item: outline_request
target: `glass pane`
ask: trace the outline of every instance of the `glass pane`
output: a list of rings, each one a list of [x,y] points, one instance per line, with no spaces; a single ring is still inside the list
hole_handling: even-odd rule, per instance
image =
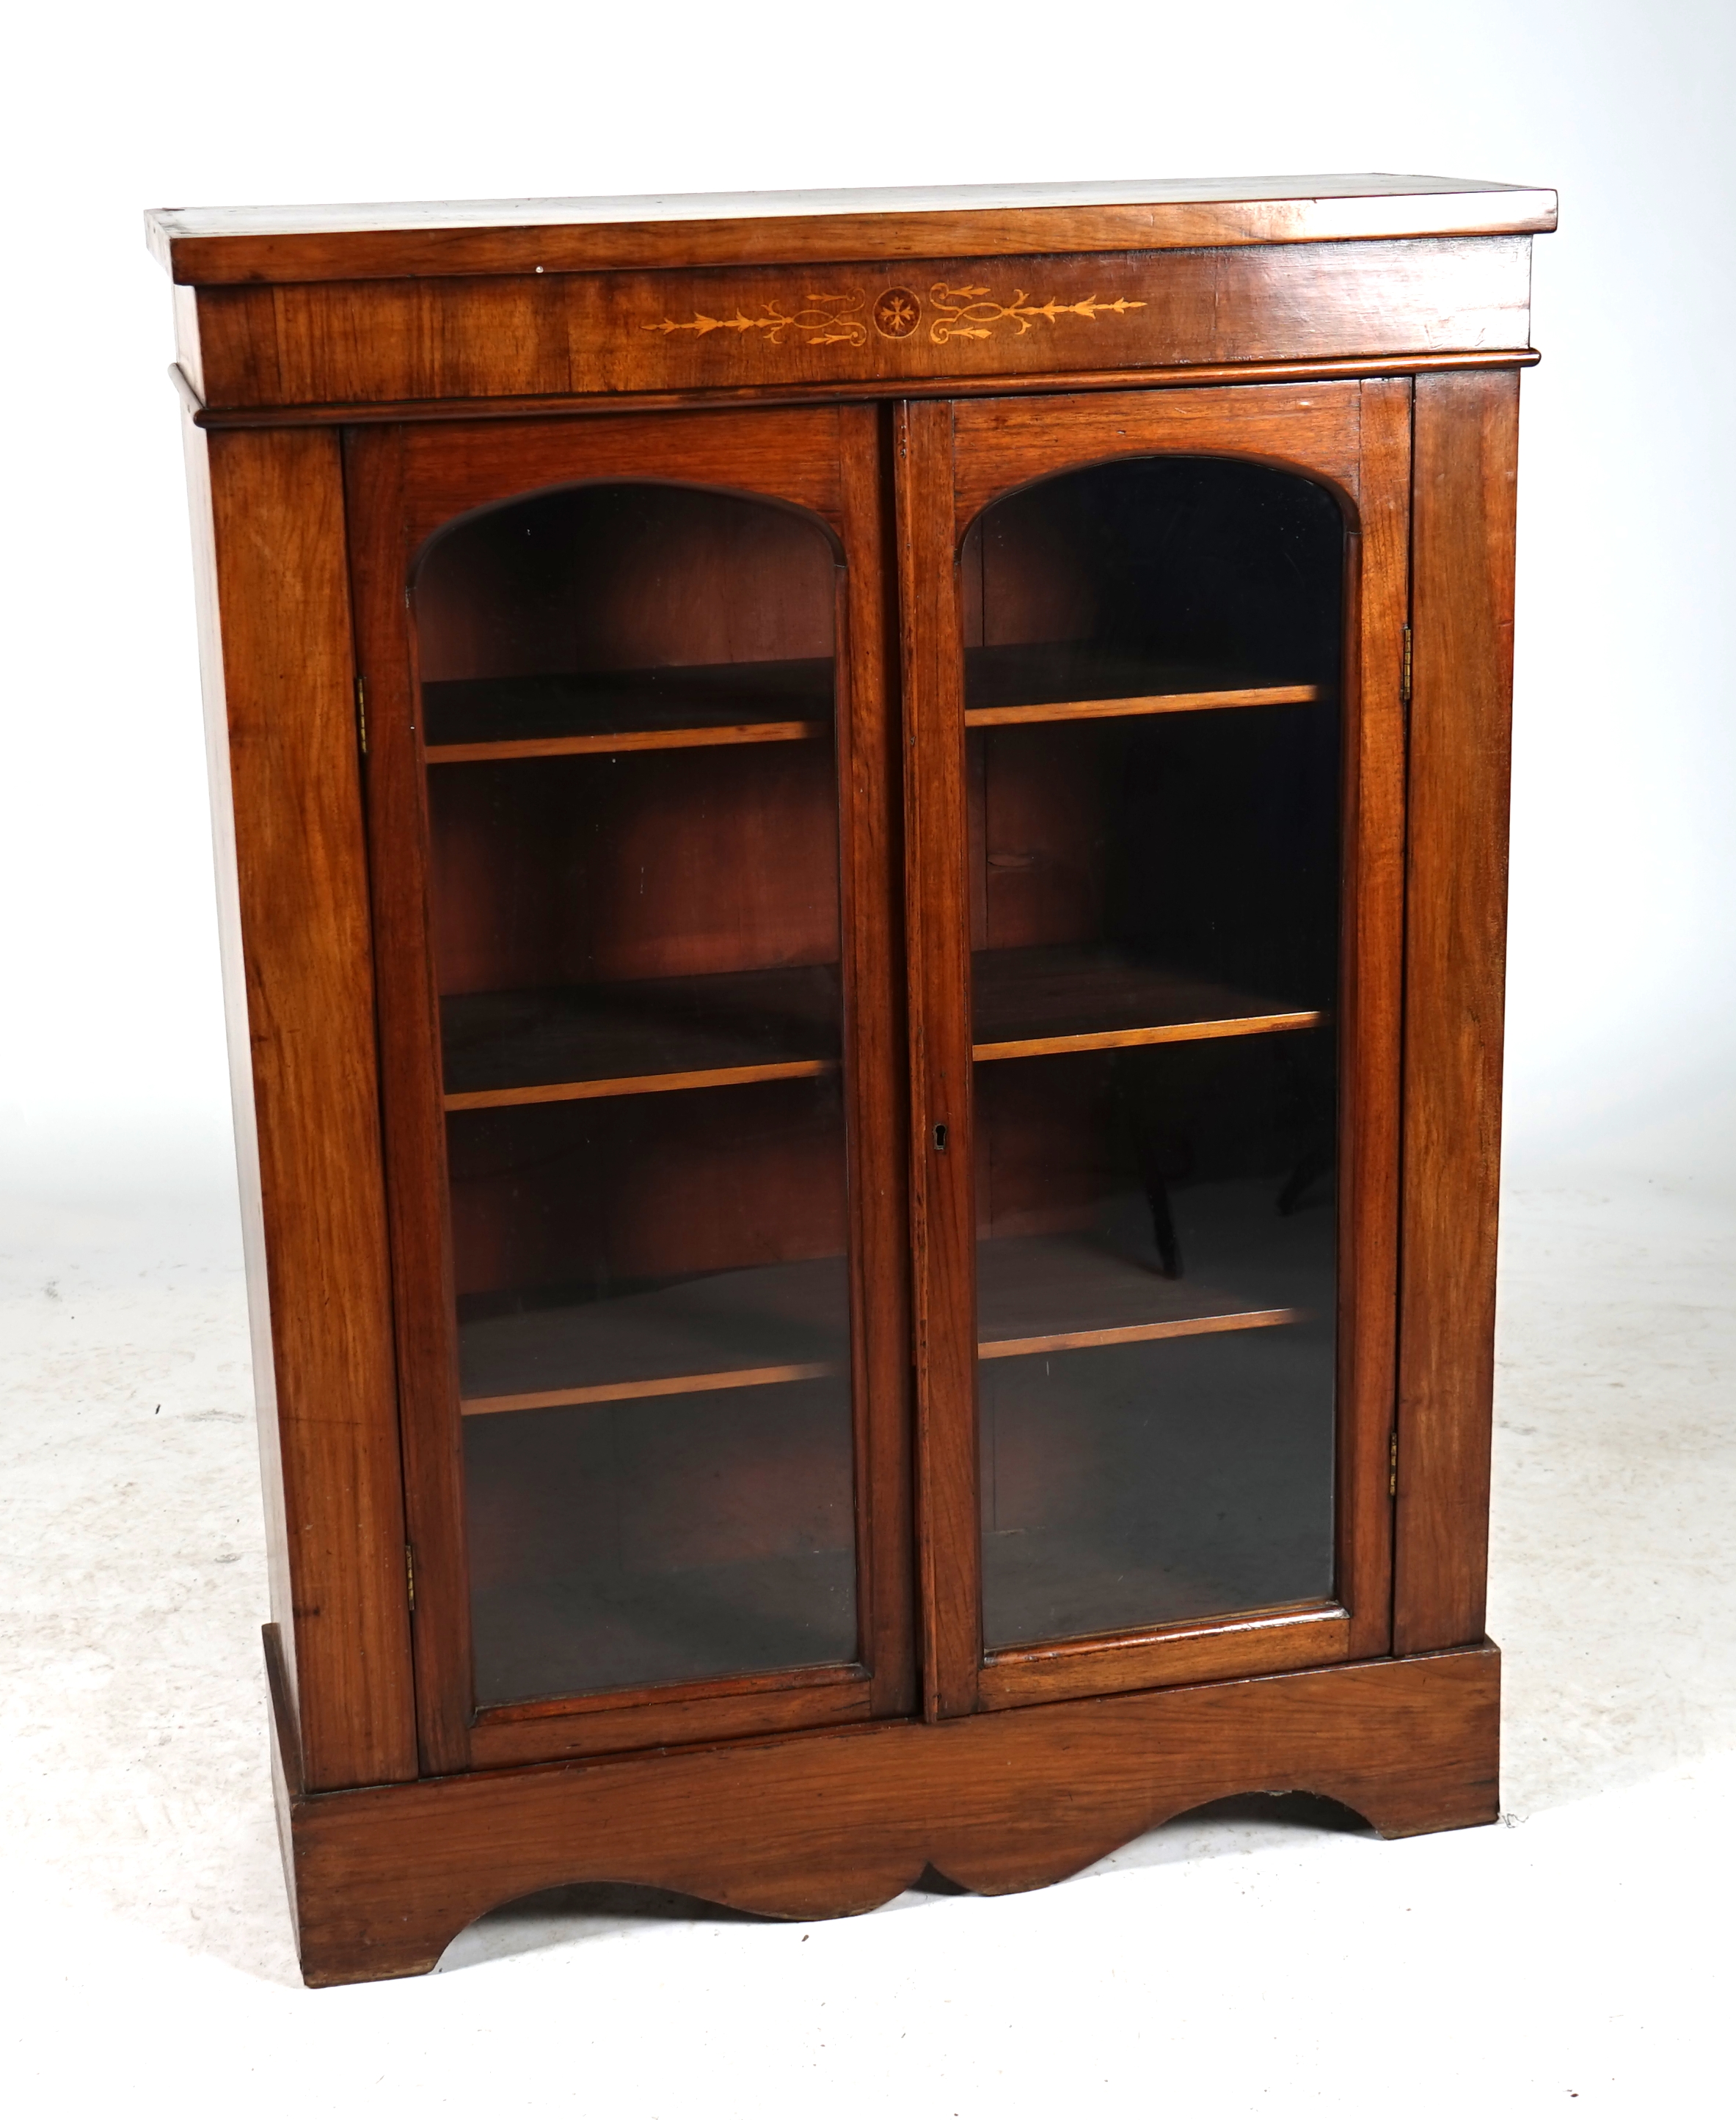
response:
[[[985,1625],[989,1649],[1321,1599],[1333,1588],[1339,774],[1338,663],[1344,526],[1330,496],[1298,477],[1229,460],[1146,458],[1094,468],[1023,490],[980,518],[965,546]]]
[[[485,1705],[850,1660],[856,1651],[833,642],[834,560],[824,535],[801,516],[730,495],[673,487],[601,486],[539,495],[457,526],[432,548],[415,587],[429,774],[434,953],[439,982],[477,1699]]]

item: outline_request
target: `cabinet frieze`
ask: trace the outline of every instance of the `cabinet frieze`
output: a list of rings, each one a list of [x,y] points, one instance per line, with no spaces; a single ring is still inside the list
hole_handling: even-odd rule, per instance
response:
[[[876,383],[1163,366],[1525,348],[1529,321],[1527,238],[1254,246],[1228,249],[783,267],[200,288],[181,347],[183,365],[212,408]]]

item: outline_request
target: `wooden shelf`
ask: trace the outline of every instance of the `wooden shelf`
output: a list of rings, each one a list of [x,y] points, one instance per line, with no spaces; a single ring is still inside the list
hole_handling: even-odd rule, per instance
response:
[[[966,710],[965,723],[969,728],[1139,717],[1180,712],[1311,703],[1324,696],[1321,688],[1311,684],[1073,700]]]
[[[425,758],[431,765],[823,738],[833,729],[833,663],[827,658],[427,682],[422,688]],[[966,725],[979,727],[1312,703],[1329,695],[1316,682],[1274,681],[1256,673],[1111,655],[1088,643],[1059,643],[968,650]]]
[[[501,762],[590,755],[619,755],[625,752],[815,740],[830,734],[831,723],[817,720],[720,723],[657,730],[429,746],[424,754],[429,765]]]
[[[987,1360],[1123,1345],[1156,1340],[1307,1323],[1315,1313],[1302,1308],[1283,1307],[1259,1310],[1240,1310],[1081,1332],[1065,1332],[977,1343],[978,1360]]]
[[[850,1357],[845,1262],[835,1258],[733,1270],[595,1302],[559,1303],[470,1320],[461,1327],[462,1411],[467,1416],[524,1412],[687,1393],[716,1392],[847,1375]],[[1197,1188],[1186,1197],[1189,1249],[1200,1249],[1201,1272],[1175,1281],[1159,1276],[1143,1201],[1112,1202],[1091,1231],[986,1239],[977,1244],[979,1358],[984,1361],[1301,1323],[1330,1311],[1330,1261],[1322,1270],[1319,1225],[1277,1215],[1270,1188],[1245,1184]]]
[[[973,1059],[988,1061],[1316,1028],[1329,1019],[1325,1010],[1296,1007],[1293,999],[1257,995],[1179,973],[1111,945],[1069,945],[1021,950],[976,952],[972,956]]]
[[[422,686],[425,758],[431,765],[744,743],[815,740],[831,733],[833,712],[833,665],[829,658],[802,658],[768,662],[677,666],[646,670],[431,681]]]
[[[837,1062],[801,1061],[653,1074],[558,1081],[513,1088],[452,1094],[443,1099],[445,1110],[455,1112],[739,1086],[777,1081],[816,1077],[835,1072]]]
[[[843,1374],[842,1363],[807,1363],[624,1380],[590,1386],[561,1386],[544,1392],[463,1398],[460,1410],[466,1415],[529,1411],[625,1400],[687,1394],[815,1379]]]
[[[1171,1197],[1188,1271],[1176,1281],[1160,1276],[1146,1202],[1135,1194],[1103,1203],[1093,1228],[1056,1234],[986,1238],[977,1245],[978,1358],[991,1360],[1299,1323],[1331,1309],[1330,1216],[1279,1216],[1275,1209],[1276,1187],[1243,1180],[1177,1188]]]
[[[841,1050],[841,996],[837,965],[816,965],[594,986],[446,996],[441,1002],[446,1107],[448,1112],[819,1076],[836,1070]]]
[[[452,1112],[820,1076],[841,1064],[841,1002],[838,967],[820,965],[605,985],[446,996],[442,1002],[446,1110]],[[1065,946],[976,954],[973,959],[974,1058],[986,1061],[1311,1029],[1328,1021],[1328,1013],[1190,977],[1110,946]]]
[[[847,1273],[843,1259],[833,1258],[745,1268],[692,1278],[601,1301],[559,1304],[465,1322],[461,1327],[462,1411],[466,1415],[524,1411],[689,1392],[713,1392],[843,1374],[848,1362]]]
[[[1059,721],[1127,718],[1172,713],[1314,703],[1327,696],[1326,690],[1314,681],[1274,681],[1270,676],[1198,663],[1174,663],[1110,653],[1088,642],[1037,644],[970,649],[966,655],[966,725],[977,728]]]

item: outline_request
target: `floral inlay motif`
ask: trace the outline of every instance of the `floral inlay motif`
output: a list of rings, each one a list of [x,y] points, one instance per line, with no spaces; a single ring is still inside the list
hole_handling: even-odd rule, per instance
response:
[[[867,323],[860,314],[864,297],[858,292],[837,295],[820,294],[805,296],[803,305],[791,314],[773,300],[763,303],[760,314],[749,314],[738,308],[734,316],[715,317],[696,310],[690,320],[678,323],[666,316],[659,322],[642,326],[644,330],[664,333],[691,332],[698,338],[719,330],[742,334],[760,334],[759,343],[784,345],[786,332],[797,332],[801,342],[811,346],[841,343],[860,348],[867,342]]]
[[[1090,295],[1070,303],[1051,297],[1040,304],[1033,303],[1027,291],[1014,290],[1010,303],[995,302],[986,286],[953,286],[941,281],[931,288],[930,301],[936,314],[929,331],[931,342],[940,346],[954,337],[987,338],[999,324],[1010,321],[1022,335],[1039,318],[1054,325],[1067,317],[1078,317],[1095,323],[1100,313],[1120,315],[1148,305],[1123,295],[1111,302]]]
[[[875,327],[884,336],[895,339],[908,337],[916,328],[920,318],[921,308],[919,298],[907,288],[894,287],[883,293],[875,305],[873,314]]]
[[[915,335],[924,317],[924,300],[907,287],[891,287],[879,295],[865,316],[861,292],[808,294],[792,309],[779,300],[765,300],[754,313],[738,306],[733,314],[713,314],[696,309],[689,318],[679,321],[668,315],[640,328],[666,337],[685,332],[698,339],[721,332],[773,346],[866,346],[870,322],[880,335],[898,341]],[[1121,316],[1149,305],[1145,301],[1121,295],[1111,300],[1093,294],[1070,301],[1051,295],[1039,302],[1017,288],[1008,301],[996,300],[986,286],[938,282],[931,286],[926,304],[931,317],[927,335],[931,344],[942,346],[953,339],[987,339],[1005,324],[1023,336],[1039,321],[1054,326],[1074,318],[1095,323],[1102,316]]]

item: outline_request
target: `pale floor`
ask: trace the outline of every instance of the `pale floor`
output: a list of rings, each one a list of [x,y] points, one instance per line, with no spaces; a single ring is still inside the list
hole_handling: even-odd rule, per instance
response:
[[[268,1792],[258,1632],[265,1598],[242,1295],[221,1216],[10,1212],[0,1316],[0,1802],[6,1883],[0,1939],[0,2079],[8,2113],[339,2115],[578,2113],[661,2120],[824,2113],[1375,2115],[1729,2113],[1728,1915],[1736,1889],[1736,1211],[1631,1182],[1520,1189],[1507,1206],[1491,1628],[1506,1654],[1504,1825],[1397,1843],[1257,1813],[1175,1822],[1053,1890],[995,1902],[909,1893],[874,1917],[803,1927],[728,1919],[627,1892],[494,1916],[461,1936],[434,1978],[315,1994],[300,1988],[291,1957]]]

